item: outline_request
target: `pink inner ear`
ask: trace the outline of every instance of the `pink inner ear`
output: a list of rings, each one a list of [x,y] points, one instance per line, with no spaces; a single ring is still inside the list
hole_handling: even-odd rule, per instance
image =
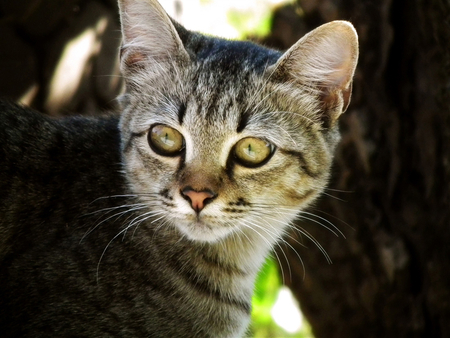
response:
[[[346,49],[342,48],[340,51],[335,45],[335,53],[330,61],[331,68],[328,76],[328,80],[331,86],[345,90],[351,80],[353,75],[354,67],[353,63],[354,61],[350,49]]]
[[[124,60],[125,64],[129,67],[132,67],[142,65],[142,64],[146,59],[145,55],[142,52],[138,51],[134,51],[130,53],[127,53]]]

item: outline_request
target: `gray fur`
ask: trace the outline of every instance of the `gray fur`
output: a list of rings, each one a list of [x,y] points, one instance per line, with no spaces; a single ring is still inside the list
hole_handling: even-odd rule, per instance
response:
[[[155,0],[121,0],[120,5],[123,31],[122,70],[128,87],[121,98],[122,118],[51,120],[21,107],[1,103],[0,136],[1,147],[0,178],[0,333],[10,337],[76,336],[81,337],[236,337],[244,335],[249,322],[254,279],[266,256],[301,210],[308,206],[320,193],[328,180],[333,151],[339,139],[336,120],[348,104],[350,86],[357,58],[356,34],[349,23],[334,22],[311,33],[284,54],[246,42],[228,41],[190,32],[171,20]],[[249,168],[239,163],[233,154],[235,144],[247,136],[269,141],[274,150],[273,155],[261,165]],[[148,132],[156,124],[168,125],[183,135],[186,147],[176,156],[162,156],[149,147]],[[214,193],[214,199],[197,212],[183,193],[185,187]],[[316,58],[328,50],[340,55],[320,56],[325,69],[318,69]],[[343,53],[333,44],[335,37]]]

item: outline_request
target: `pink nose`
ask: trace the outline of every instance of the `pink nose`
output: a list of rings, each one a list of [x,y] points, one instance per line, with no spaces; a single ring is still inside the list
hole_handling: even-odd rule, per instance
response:
[[[185,187],[181,192],[182,196],[189,201],[193,209],[198,213],[203,209],[206,204],[210,202],[216,197],[215,193],[209,190],[196,191],[190,187]]]

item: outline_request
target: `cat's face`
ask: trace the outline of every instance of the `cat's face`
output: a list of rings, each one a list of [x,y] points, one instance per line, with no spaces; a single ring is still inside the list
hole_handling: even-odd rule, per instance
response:
[[[126,174],[132,190],[148,206],[150,219],[163,226],[173,226],[190,239],[205,242],[214,242],[229,236],[259,237],[265,241],[272,243],[278,238],[287,224],[320,193],[327,181],[334,146],[337,140],[333,114],[340,114],[348,103],[342,95],[334,100],[332,112],[324,116],[323,93],[290,77],[291,59],[296,50],[282,54],[246,43],[218,40],[190,33],[179,27],[177,33],[171,22],[158,16],[167,29],[167,35],[151,32],[147,42],[142,41],[142,29],[127,46],[127,29],[123,19],[125,42],[122,68],[128,80],[121,126]],[[159,44],[152,49],[138,46],[155,43],[152,39],[165,42],[166,49]],[[161,10],[155,3],[148,15]],[[321,86],[327,81],[324,76]],[[326,118],[328,126],[324,128]]]
[[[135,97],[131,95],[127,113],[123,122],[123,132],[132,136],[125,150],[128,177],[134,192],[140,194],[150,208],[160,211],[159,216],[168,223],[176,225],[181,232],[192,239],[204,241],[215,241],[234,232],[248,232],[249,227],[265,236],[277,237],[282,227],[293,218],[297,212],[314,198],[325,184],[331,157],[321,135],[320,125],[310,120],[301,108],[284,107],[282,93],[277,93],[273,85],[269,85],[266,74],[236,63],[232,72],[225,72],[206,59],[183,69],[165,73],[163,83],[167,90],[160,92],[161,86],[154,88],[147,86],[147,93]],[[315,153],[311,159],[309,153]]]

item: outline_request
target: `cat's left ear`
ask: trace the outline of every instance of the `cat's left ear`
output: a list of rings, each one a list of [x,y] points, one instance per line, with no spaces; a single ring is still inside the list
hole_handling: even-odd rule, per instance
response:
[[[142,68],[152,68],[156,73],[161,67],[165,67],[167,63],[176,60],[189,60],[189,56],[172,21],[157,0],[119,0],[119,4],[122,32],[121,65],[122,72],[126,74]]]
[[[317,93],[322,114],[321,118],[325,126],[333,126],[338,118],[347,108],[350,102],[352,86],[352,81],[358,58],[358,39],[357,34],[352,24],[346,21],[334,21],[317,28],[306,35],[295,44],[272,66],[267,69],[271,76],[285,82],[294,83],[312,89],[313,93]]]

